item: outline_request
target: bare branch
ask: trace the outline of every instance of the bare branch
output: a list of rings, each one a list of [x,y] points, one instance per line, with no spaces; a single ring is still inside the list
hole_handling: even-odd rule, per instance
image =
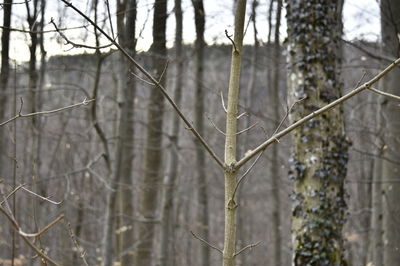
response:
[[[200,142],[206,150],[217,163],[221,168],[225,168],[224,162],[220,159],[209,145],[198,132],[198,131],[194,129],[189,121],[180,109],[176,104],[163,86],[147,71],[120,45],[93,21],[70,2],[66,0],[59,0],[66,4],[66,6],[71,8],[91,24],[111,42],[112,42],[117,49],[141,72],[157,87],[166,99],[176,111],[188,128],[190,128],[195,137],[199,139]]]
[[[225,34],[227,38],[231,41],[234,48],[234,50],[237,54],[238,52],[238,51],[236,47],[236,45],[234,41],[231,37],[233,36],[231,35],[229,35],[227,30],[225,30]]]
[[[252,158],[260,152],[264,150],[271,144],[275,142],[282,137],[288,134],[294,130],[308,121],[321,114],[335,107],[363,91],[370,88],[374,84],[398,65],[400,64],[400,58],[392,63],[374,77],[367,82],[353,90],[336,100],[312,113],[304,117],[285,129],[275,134],[267,140],[254,149],[246,155],[235,164],[235,168],[238,169],[246,163]]]
[[[234,256],[236,257],[237,256],[248,249],[251,249],[257,246],[262,242],[260,240],[259,242],[251,244],[247,246],[246,246],[240,250],[236,253],[235,254]]]
[[[74,42],[70,40],[59,30],[57,26],[54,22],[53,18],[52,17],[50,22],[55,28],[55,29],[59,34],[66,42],[66,44],[69,44],[73,46],[73,48],[79,48],[96,49],[96,50],[99,49],[107,48],[113,45],[113,43],[108,44],[103,46],[91,46],[84,44],[79,44]]]
[[[218,128],[211,118],[207,115],[207,118],[215,129],[220,133],[225,136],[226,136],[226,133],[224,132],[219,128]]]
[[[297,103],[299,103],[305,99],[307,97],[303,97],[305,98],[302,98],[296,101],[289,107],[288,106],[285,114],[285,115],[281,120],[273,134],[274,135],[278,132],[281,127],[289,115],[289,114],[293,108]],[[278,142],[279,142],[278,138],[277,141]]]
[[[3,201],[0,202],[0,206],[4,203],[15,193],[21,188],[22,188],[23,185],[21,184],[18,186],[5,197]]]
[[[219,253],[223,254],[223,251],[219,248],[211,244],[205,240],[198,236],[192,231],[190,229],[190,232],[193,236],[194,237],[202,242],[213,249],[217,250]]]
[[[83,101],[83,102],[60,108],[52,110],[46,111],[41,111],[27,114],[23,114],[21,113],[23,104],[23,101],[21,97],[21,104],[19,114],[1,123],[0,122],[0,126],[4,126],[6,124],[15,120],[19,118],[23,118],[35,116],[40,115],[46,115],[55,113],[70,109],[74,108],[79,106],[86,105],[96,100],[94,99],[87,100],[86,97]]]
[[[160,84],[166,71],[168,67],[169,63],[168,59],[161,74],[159,78],[159,81],[158,81]]]
[[[255,160],[252,164],[238,180],[238,182],[236,184],[234,191],[232,195],[232,199],[234,199],[237,192],[237,190],[239,186],[244,180],[244,179],[248,174],[251,170],[256,164],[262,155],[263,154],[263,150],[262,152],[260,152]]]
[[[129,71],[132,75],[141,81],[151,86],[156,86],[156,84],[150,82],[143,79],[135,73],[133,71]]]
[[[62,203],[62,201],[58,202],[53,201],[48,198],[42,196],[34,192],[29,190],[22,186],[21,188],[27,192],[43,200],[53,204],[56,205],[58,205]]]
[[[10,31],[33,34],[41,34],[58,32],[63,31],[79,29],[86,28],[88,27],[85,25],[73,27],[67,28],[60,28],[52,30],[38,31],[34,31],[21,29],[9,27],[1,26],[0,24],[0,29],[6,29]]]
[[[19,228],[19,232],[18,232],[21,236],[30,237],[38,237],[47,231],[53,226],[63,219],[64,217],[64,215],[61,215],[58,217],[43,228],[36,233],[27,233],[23,232],[21,228]]]
[[[83,249],[79,244],[77,241],[70,224],[68,221],[66,224],[67,230],[68,228],[69,235],[72,241],[77,249],[80,253],[80,257],[81,257],[83,261],[86,266],[90,266],[89,265],[86,260],[85,256],[86,252]]]
[[[17,232],[31,249],[35,251],[37,255],[47,262],[52,265],[58,266],[59,264],[50,258],[34,245],[27,237],[20,234],[19,234],[20,230],[20,228],[19,226],[10,214],[5,211],[0,205],[0,212],[2,212],[10,222],[12,225],[13,229]]]
[[[384,55],[380,55],[376,53],[374,53],[364,48],[360,45],[359,45],[354,42],[343,39],[341,39],[343,42],[347,44],[356,48],[372,58],[379,60],[382,60],[388,62],[392,62],[396,59],[395,58],[386,56]]]
[[[256,123],[250,126],[249,127],[237,132],[236,135],[239,135],[245,132],[250,130],[259,124],[258,123],[257,121]]]
[[[245,112],[243,113],[239,115],[238,115],[237,119],[239,119],[244,116],[248,116],[249,115]]]
[[[368,89],[378,94],[391,98],[395,100],[400,101],[400,96],[395,95],[381,91],[372,87],[369,87]]]

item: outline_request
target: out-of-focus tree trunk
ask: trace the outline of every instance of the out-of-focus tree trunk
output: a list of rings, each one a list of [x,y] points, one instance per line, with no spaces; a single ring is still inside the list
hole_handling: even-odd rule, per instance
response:
[[[134,243],[133,219],[134,213],[134,207],[132,166],[134,155],[134,101],[136,93],[135,79],[131,73],[132,69],[131,65],[122,54],[120,62],[122,66],[120,78],[122,82],[121,109],[119,125],[119,136],[117,144],[116,156],[116,163],[114,177],[115,182],[117,182],[120,214],[118,224],[119,228],[119,252],[121,256],[121,265],[133,265],[134,257],[133,253]],[[136,16],[137,12],[136,7],[136,0],[129,0],[124,3],[118,2],[118,22],[117,24],[119,36],[119,42],[129,53],[133,58],[135,55],[135,43],[136,45],[135,32]]]
[[[271,162],[270,176],[272,183],[272,196],[273,200],[272,207],[272,217],[273,249],[272,265],[282,265],[281,252],[282,247],[281,238],[281,220],[280,216],[281,212],[281,202],[280,195],[281,185],[280,178],[279,153],[278,142],[271,146]],[[279,94],[280,88],[279,84],[281,74],[280,71],[280,56],[281,52],[280,39],[280,28],[281,20],[282,0],[276,0],[276,16],[272,61],[273,65],[269,66],[273,69],[270,91],[270,98],[268,102],[272,107],[273,128],[277,129],[279,125],[280,110],[280,101]]]
[[[7,99],[6,94],[9,76],[9,56],[10,34],[11,18],[13,2],[12,0],[5,0],[3,7],[3,25],[1,41],[1,61],[0,84],[0,121],[5,120],[6,116],[6,108],[5,110]],[[0,128],[0,150],[3,151],[0,155],[0,175],[3,175],[5,171],[6,161],[6,152],[4,152],[6,149],[5,134],[6,134],[4,126],[3,128]]]
[[[204,121],[203,117],[204,113],[204,92],[203,85],[204,51],[205,43],[204,39],[205,23],[205,12],[202,0],[192,0],[195,16],[196,37],[195,46],[196,57],[195,84],[196,88],[194,100],[195,102],[195,106],[194,110],[195,116],[194,123],[197,130],[200,135],[204,136]],[[197,220],[197,224],[199,225],[198,232],[204,240],[208,241],[209,237],[209,224],[208,203],[207,180],[205,164],[205,152],[198,139],[194,139],[196,154],[197,191],[198,195]],[[201,244],[200,249],[200,264],[206,266],[210,264],[210,251],[208,245]]]
[[[254,35],[254,44],[252,48],[251,66],[250,75],[250,79],[248,83],[248,87],[246,89],[245,103],[246,109],[247,107],[250,113],[253,102],[253,96],[255,91],[257,78],[258,66],[258,58],[259,44],[257,26],[256,20],[257,14],[257,8],[259,4],[258,0],[252,0],[251,22],[253,27]],[[238,243],[242,246],[247,244],[247,242],[250,238],[246,226],[247,221],[251,219],[251,216],[249,216],[250,210],[243,208],[238,208]],[[242,197],[242,187],[238,187],[238,193],[239,205],[244,206],[248,205],[245,198]],[[239,153],[244,154],[246,148],[250,146],[250,137],[249,133],[248,133],[244,142],[243,147]],[[240,265],[248,265],[247,253],[243,253],[240,258]],[[245,128],[249,128],[251,125],[251,115],[246,115]]]
[[[139,200],[139,214],[141,220],[138,227],[138,243],[135,261],[135,266],[151,265],[154,254],[154,245],[155,221],[158,219],[157,214],[157,209],[159,201],[158,196],[162,183],[162,134],[163,126],[164,98],[160,91],[152,88],[149,100],[147,117],[148,121],[144,160],[144,175],[140,185]],[[167,0],[155,0],[154,6],[153,29],[153,42],[150,50],[153,56],[152,66],[156,75],[163,86],[166,82],[166,75],[165,70],[167,50],[166,49],[166,31],[167,9]]]
[[[346,205],[344,183],[348,158],[348,152],[349,142],[346,137],[341,109],[339,108],[330,111],[319,117],[313,119],[293,132],[293,148],[289,176],[293,181],[293,191],[291,197],[293,201],[292,219],[293,265],[344,265],[342,228],[345,222]],[[291,122],[295,122],[310,113],[340,97],[340,83],[337,78],[336,69],[339,36],[337,24],[338,2],[331,0],[316,0],[308,1],[295,0],[287,2],[288,46],[289,64],[288,83],[289,105],[301,100],[290,113]]]
[[[400,184],[397,180],[400,174],[400,165],[393,162],[400,162],[400,156],[399,148],[400,142],[400,119],[399,121],[400,110],[397,102],[389,99],[383,99],[381,108],[383,123],[385,130],[383,133],[383,155],[386,159],[381,162],[381,168],[383,215],[383,232],[384,254],[384,265],[397,265],[400,261],[400,232],[399,228],[400,216]],[[396,58],[400,56],[400,44],[399,40],[400,28],[400,23],[399,19],[400,13],[400,2],[393,0],[383,0],[380,2],[381,8],[381,30],[383,46],[383,52]],[[396,95],[400,95],[400,70],[397,68],[384,77],[382,90]]]
[[[162,216],[161,239],[160,266],[173,266],[173,259],[175,257],[174,250],[174,245],[172,244],[174,239],[173,214],[175,187],[176,180],[178,173],[179,161],[178,163],[179,141],[179,131],[180,119],[178,116],[174,115],[171,122],[172,123],[171,146],[169,165],[169,172],[166,176],[164,182],[164,188],[162,204]],[[181,0],[175,0],[175,6],[174,10],[176,23],[175,36],[175,56],[176,64],[174,100],[177,105],[180,106],[182,93],[183,71],[182,35],[183,24],[182,23],[182,13]]]
[[[46,5],[46,0],[41,0],[41,7],[40,12],[41,18],[39,27],[41,32],[39,35],[39,44],[41,57],[40,58],[39,81],[37,100],[37,109],[40,110],[42,109],[42,92],[45,85],[45,78],[47,62],[46,61],[46,57],[47,53],[45,47],[44,38],[44,34],[43,32],[44,28]],[[37,141],[36,147],[37,147],[36,153],[37,171],[40,178],[42,161],[41,157],[42,147],[42,134],[41,130],[42,124],[40,118],[36,120],[36,127],[38,136],[36,141]],[[46,193],[46,189],[44,184],[39,187],[40,194],[45,195]]]
[[[7,99],[6,95],[8,83],[9,75],[10,75],[9,58],[10,32],[12,8],[12,0],[5,0],[3,7],[3,25],[1,41],[1,59],[0,82],[0,122],[4,121],[6,117],[6,105]],[[7,171],[12,169],[7,167],[9,163],[7,156],[8,151],[7,150],[6,133],[7,135],[6,127],[0,127],[0,176],[6,177],[8,172],[11,177],[11,171],[9,172]],[[5,225],[3,216],[0,220],[1,224],[2,222],[1,228],[4,232],[9,230],[11,232],[13,241],[11,254],[9,253],[9,249],[5,248],[0,251],[0,256],[5,257],[10,255],[14,260],[15,236],[13,229]]]

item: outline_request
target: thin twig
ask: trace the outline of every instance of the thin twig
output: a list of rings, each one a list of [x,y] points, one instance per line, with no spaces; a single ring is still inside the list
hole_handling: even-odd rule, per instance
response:
[[[63,219],[64,217],[63,213],[62,215],[61,215],[51,222],[36,233],[27,233],[23,232],[21,228],[20,228],[18,233],[23,236],[28,237],[38,237],[47,231],[53,226]]]
[[[215,129],[220,133],[225,136],[226,136],[226,133],[224,132],[219,128],[218,128],[211,118],[207,115],[207,118]]]
[[[392,62],[396,59],[394,58],[383,55],[380,55],[376,53],[374,53],[366,49],[359,45],[354,42],[343,39],[341,39],[343,42],[347,44],[356,48],[364,53],[370,57],[378,60],[382,60],[388,62]]]
[[[32,113],[24,114],[21,113],[23,104],[22,97],[21,99],[21,105],[19,113],[15,116],[1,123],[0,122],[0,126],[3,126],[8,123],[13,121],[14,120],[19,118],[23,118],[35,116],[40,115],[46,115],[55,113],[69,109],[71,109],[79,106],[86,105],[96,100],[94,99],[87,100],[86,97],[83,101],[83,102],[60,108],[52,110],[46,111],[41,111]]]
[[[360,79],[357,83],[354,89],[360,86],[362,82],[366,75],[366,71],[364,69],[363,74]]]
[[[53,204],[56,205],[58,205],[62,203],[62,201],[59,202],[53,201],[48,198],[42,196],[34,192],[29,190],[24,187],[21,187],[22,189],[31,194],[43,200]]]
[[[231,37],[233,36],[231,35],[229,35],[227,30],[225,30],[225,34],[228,39],[232,42],[234,49],[234,50],[237,54],[238,51],[236,47],[236,45],[234,41]]]
[[[226,108],[224,99],[222,91],[220,92],[221,96],[222,106],[225,112],[226,114],[227,112],[227,108]]]
[[[239,119],[244,116],[248,116],[249,115],[245,112],[237,116],[237,119]]]
[[[69,2],[66,0],[59,0],[66,4],[66,6],[71,8],[91,24],[99,30],[109,41],[113,43],[116,48],[141,72],[153,83],[156,85],[156,86],[175,110],[180,117],[186,125],[186,126],[190,128],[195,137],[199,139],[200,142],[206,150],[221,168],[225,170],[225,166],[223,162],[198,132],[198,131],[194,129],[189,121],[180,109],[176,104],[163,86],[147,71],[119,44],[94,22],[87,16],[81,11]]]
[[[161,83],[162,80],[165,73],[167,69],[169,64],[169,60],[167,60],[163,70],[161,74],[158,82]]]
[[[113,45],[113,43],[107,44],[108,45],[98,46],[91,46],[84,44],[79,44],[74,42],[67,38],[65,34],[64,34],[60,31],[59,30],[57,26],[54,22],[53,18],[52,17],[50,22],[55,28],[55,29],[65,41],[67,45],[68,44],[69,44],[73,46],[73,48],[79,48],[96,49],[96,50],[99,49],[107,48]]]
[[[67,28],[58,28],[58,30],[54,29],[55,30],[36,31],[27,30],[15,28],[9,27],[5,27],[0,25],[0,29],[5,29],[11,31],[19,32],[24,33],[35,34],[39,34],[52,33],[62,31],[72,30],[85,28],[86,30],[87,26],[86,25],[73,27]]]
[[[237,182],[234,190],[232,195],[232,199],[234,199],[237,192],[237,190],[239,186],[244,180],[244,179],[248,174],[251,170],[256,164],[262,155],[263,154],[263,150],[261,153],[259,153],[255,160],[252,164],[238,180],[238,182]]]
[[[398,65],[400,64],[400,58],[399,58],[388,66],[374,77],[367,82],[343,96],[312,113],[304,117],[283,130],[275,134],[267,140],[254,149],[237,162],[235,165],[236,170],[242,166],[261,151],[266,149],[269,145],[275,142],[282,137],[288,134],[305,123],[317,116],[335,107],[363,91],[369,88],[378,81],[384,76]]]
[[[247,249],[251,249],[257,246],[262,242],[260,240],[259,242],[251,244],[247,246],[246,246],[240,250],[236,253],[235,252],[234,257],[238,256],[239,254],[247,250]]]
[[[236,135],[239,135],[247,131],[252,129],[253,128],[258,125],[258,122],[256,122],[256,123],[252,125],[247,128],[237,132]]]
[[[305,97],[295,101],[289,108],[287,105],[287,109],[285,115],[281,120],[273,134],[274,135],[278,132],[281,127],[289,115],[289,114],[293,108],[297,103],[299,103],[305,99],[307,98]],[[277,139],[277,142],[279,142],[279,139]]]
[[[112,22],[111,14],[108,0],[105,0],[105,5],[106,3],[108,17],[110,25],[111,33],[111,34],[113,38],[113,39],[117,39],[115,37],[114,30]]]
[[[129,72],[135,77],[141,81],[151,86],[156,86],[156,84],[150,82],[143,79],[135,73],[134,72],[130,70]]]
[[[378,94],[394,99],[398,101],[400,101],[400,96],[395,95],[381,91],[372,87],[369,87],[368,89]]]
[[[202,242],[208,246],[216,250],[222,254],[223,254],[223,251],[219,248],[211,244],[205,240],[198,236],[192,231],[190,229],[190,232],[193,236],[194,237]]]
[[[0,202],[0,206],[7,200],[23,186],[21,183],[18,187],[17,187],[6,196],[4,200]]]
[[[86,266],[90,266],[89,265],[86,260],[85,255],[86,254],[85,250],[81,247],[77,241],[70,224],[69,222],[65,222],[67,228],[69,233],[69,235],[72,241],[77,249],[80,253],[80,257],[81,257],[83,261]]]

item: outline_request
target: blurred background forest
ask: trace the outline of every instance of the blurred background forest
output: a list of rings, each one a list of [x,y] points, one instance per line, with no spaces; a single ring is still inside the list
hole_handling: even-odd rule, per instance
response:
[[[180,122],[172,107],[164,101],[160,93],[89,23],[61,1],[49,0],[3,0],[0,5],[1,13],[2,55],[0,94],[0,206],[4,211],[0,216],[0,265],[38,265],[46,263],[24,242],[14,226],[43,253],[63,265],[217,265],[221,263],[220,254],[202,242],[206,241],[222,249],[224,236],[224,179],[218,165],[207,156],[188,128]],[[228,37],[233,33],[233,18],[236,1],[176,1],[88,0],[71,2],[116,40],[146,69],[159,78],[177,104],[218,155],[222,157],[224,150],[225,111],[232,46]],[[383,265],[385,249],[395,241],[400,245],[400,225],[399,141],[398,109],[389,113],[380,110],[389,100],[369,92],[364,92],[342,105],[346,134],[351,141],[345,182],[347,208],[343,233],[345,256],[349,265]],[[247,2],[239,111],[243,115],[239,120],[238,154],[243,155],[273,134],[288,111],[288,63],[285,3],[280,0],[252,0]],[[237,265],[290,265],[292,260],[291,222],[293,197],[293,181],[288,173],[293,171],[291,156],[292,139],[288,135],[263,153],[238,190],[237,248],[261,241],[259,245],[237,256]],[[339,79],[343,95],[371,78],[399,56],[400,4],[394,0],[368,1],[345,0],[339,10],[343,21],[340,36],[338,59]],[[381,32],[384,28],[393,35],[388,37],[396,49],[384,49]],[[162,19],[155,24],[154,2],[167,10]],[[165,48],[157,48],[157,35],[164,30]],[[26,114],[51,110],[56,112],[22,117]],[[398,86],[390,89],[392,93],[400,95],[398,79]],[[287,127],[291,122],[286,118],[281,127]],[[134,256],[151,259],[141,261]],[[378,85],[384,91],[385,82]]]

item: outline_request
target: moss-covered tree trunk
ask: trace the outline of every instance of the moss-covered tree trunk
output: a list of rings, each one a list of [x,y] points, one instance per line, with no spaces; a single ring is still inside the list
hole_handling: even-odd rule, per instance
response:
[[[348,150],[349,142],[345,136],[342,112],[339,107],[309,121],[293,132],[293,146],[289,176],[293,183],[293,191],[291,197],[293,201],[292,220],[293,260],[294,265],[344,265],[342,228],[345,222],[346,207],[344,183],[348,158]],[[313,0],[307,1],[293,0],[287,2],[288,46],[288,57],[290,70],[288,74],[289,105],[301,100],[290,113],[290,119],[292,123],[340,97],[340,83],[337,76],[337,52],[339,36],[338,27],[337,1],[331,0]]]
[[[152,86],[149,99],[147,118],[148,121],[144,160],[144,175],[140,185],[139,204],[139,214],[141,220],[138,227],[138,242],[135,263],[136,266],[151,265],[154,250],[153,246],[155,231],[155,220],[157,219],[158,197],[162,182],[162,175],[161,171],[162,163],[162,134],[163,126],[164,98],[159,90]],[[155,75],[159,79],[161,78],[160,82],[164,87],[166,78],[166,73],[162,73],[165,69],[167,52],[166,47],[166,31],[167,9],[167,0],[155,0],[154,6],[153,27],[153,42],[151,48],[151,52],[153,56],[152,63]]]
[[[400,205],[400,183],[396,181],[399,177],[400,171],[400,165],[392,162],[400,162],[400,156],[399,150],[400,140],[400,122],[399,117],[400,113],[400,109],[397,102],[389,99],[383,99],[381,108],[383,123],[385,129],[383,132],[383,157],[387,159],[382,161],[382,168],[381,179],[382,177],[383,229],[384,257],[384,265],[396,265],[400,263],[400,233],[399,229]],[[381,0],[381,27],[383,47],[383,52],[391,56],[396,57],[400,57],[400,44],[399,40],[400,28],[400,2],[395,0]],[[383,85],[382,90],[396,95],[400,95],[400,71],[397,67],[383,79]]]

